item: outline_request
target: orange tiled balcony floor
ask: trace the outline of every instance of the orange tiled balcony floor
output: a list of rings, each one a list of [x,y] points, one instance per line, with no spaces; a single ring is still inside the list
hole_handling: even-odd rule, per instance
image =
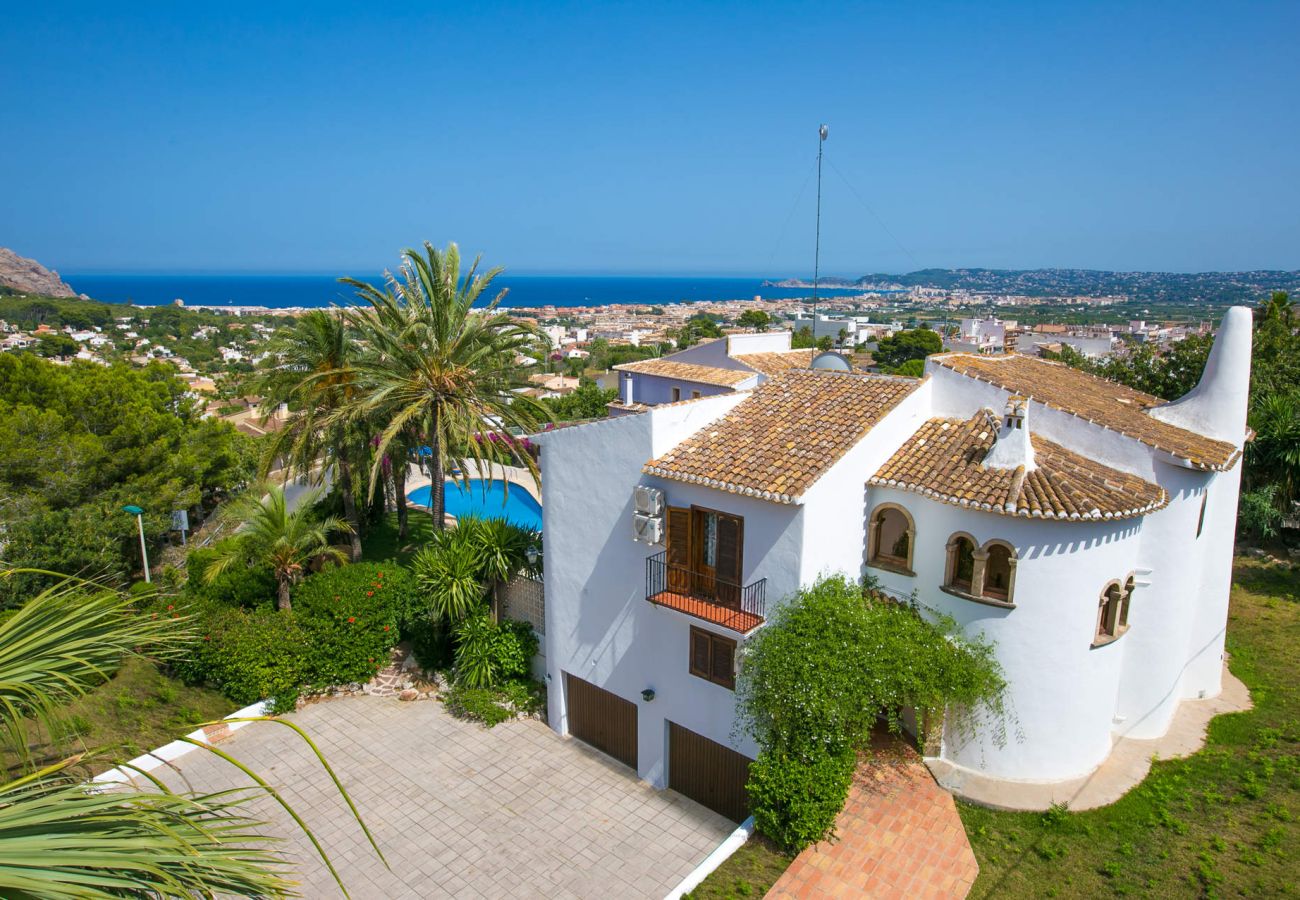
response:
[[[756,614],[733,608],[720,605],[714,601],[676,592],[671,590],[665,590],[646,598],[651,602],[727,628],[745,635],[763,623],[765,618]]]

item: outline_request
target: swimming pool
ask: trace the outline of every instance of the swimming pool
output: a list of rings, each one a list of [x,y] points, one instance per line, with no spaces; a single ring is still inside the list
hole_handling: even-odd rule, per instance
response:
[[[470,514],[475,514],[485,518],[503,518],[518,525],[538,531],[542,531],[542,507],[524,487],[513,484],[507,494],[502,482],[494,480],[470,479],[467,485],[449,481],[445,486],[445,512],[458,517]],[[425,486],[408,493],[408,499],[412,504],[428,508],[431,502],[431,487]]]

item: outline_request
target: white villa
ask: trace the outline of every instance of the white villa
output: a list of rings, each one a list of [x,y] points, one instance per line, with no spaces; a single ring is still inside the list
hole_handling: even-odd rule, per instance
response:
[[[736,334],[702,343],[663,357],[622,364],[614,367],[620,374],[620,399],[609,407],[612,415],[643,411],[651,406],[753,389],[772,377],[792,368],[808,368],[815,351],[791,349],[792,333],[788,331],[766,333]]]
[[[1007,722],[984,722],[971,737],[949,727],[933,751],[945,771],[1015,783],[1057,783],[1085,776],[1106,760],[1117,737],[1153,738],[1165,734],[1181,701],[1219,694],[1250,366],[1251,313],[1235,307],[1226,316],[1200,385],[1173,403],[1031,356],[950,353],[929,357],[923,380],[794,367],[688,401],[546,433],[541,438],[545,529],[546,653],[550,724],[619,758],[657,788],[670,786],[732,817],[743,817],[744,768],[757,749],[735,729],[734,677],[747,640],[786,598],[824,573],[873,574],[887,593],[956,619],[967,631],[991,637],[1008,680]]]

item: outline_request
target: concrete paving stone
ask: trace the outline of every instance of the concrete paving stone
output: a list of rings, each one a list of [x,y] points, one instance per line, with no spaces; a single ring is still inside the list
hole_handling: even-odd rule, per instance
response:
[[[562,739],[537,720],[515,720],[490,730],[451,718],[439,702],[402,703],[394,698],[359,696],[312,704],[288,717],[309,732],[351,794],[390,862],[389,872],[375,855],[313,755],[288,728],[259,722],[235,733],[221,746],[274,783],[315,830],[355,898],[503,897],[594,898],[662,897],[729,834],[734,824],[671,792],[657,792],[637,780],[631,770],[572,739]],[[328,871],[282,809],[262,796],[251,807],[270,832],[285,837],[280,855],[295,866],[304,897],[341,897]],[[173,788],[211,791],[248,783],[242,774],[215,757],[194,752],[160,775]]]

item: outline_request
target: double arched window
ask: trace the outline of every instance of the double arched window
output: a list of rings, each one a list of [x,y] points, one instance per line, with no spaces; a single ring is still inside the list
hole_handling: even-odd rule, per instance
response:
[[[1112,642],[1125,633],[1128,628],[1129,607],[1136,584],[1134,575],[1130,574],[1122,584],[1119,580],[1113,580],[1104,587],[1099,598],[1097,623],[1093,646],[1099,646]]]
[[[989,540],[981,548],[970,534],[960,532],[952,535],[947,544],[947,561],[944,584],[946,591],[968,598],[1008,606],[1013,605],[1014,584],[1017,559],[1014,547],[1001,540]]]
[[[911,575],[916,533],[914,521],[910,515],[903,507],[890,503],[878,505],[872,512],[868,529],[868,564],[872,566]]]

